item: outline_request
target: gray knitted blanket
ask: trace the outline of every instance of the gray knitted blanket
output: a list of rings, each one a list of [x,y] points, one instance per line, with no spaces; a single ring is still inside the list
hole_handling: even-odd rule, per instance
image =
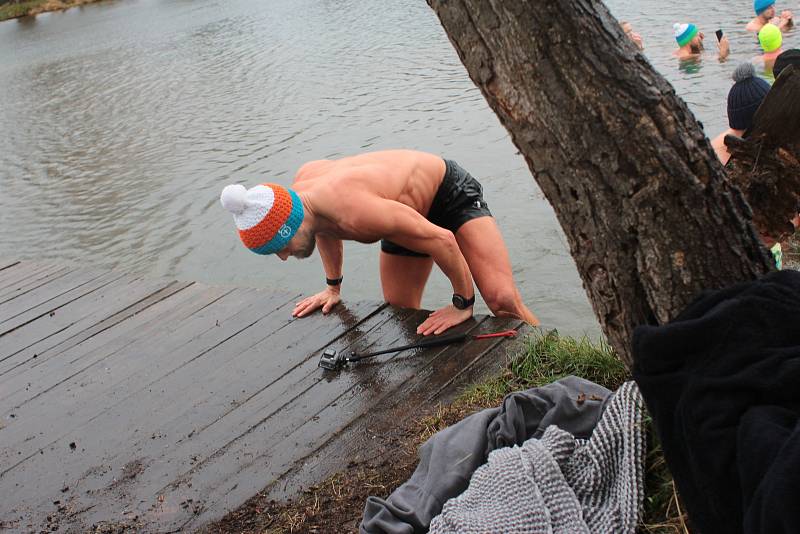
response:
[[[643,467],[645,450],[642,417],[644,404],[635,382],[627,382],[614,394],[589,440],[577,440],[570,434],[551,424],[540,439],[531,438],[519,446],[497,449],[488,456],[488,462],[476,470],[466,491],[445,503],[441,514],[432,520],[430,533],[608,533],[635,532],[644,494]]]

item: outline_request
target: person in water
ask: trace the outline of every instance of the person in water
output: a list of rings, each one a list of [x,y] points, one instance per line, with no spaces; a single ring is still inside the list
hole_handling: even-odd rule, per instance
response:
[[[759,42],[764,53],[753,60],[763,64],[764,72],[771,73],[775,62],[778,56],[782,55],[782,34],[778,27],[770,23],[763,26],[758,35]]]
[[[471,318],[475,296],[473,279],[486,304],[496,316],[517,318],[538,326],[538,319],[523,303],[513,278],[509,255],[498,227],[483,197],[480,183],[456,163],[432,154],[408,150],[390,150],[363,154],[336,160],[320,160],[307,163],[297,171],[291,189],[275,184],[263,184],[247,190],[241,185],[229,185],[222,190],[220,201],[232,213],[241,239],[247,248],[259,254],[276,254],[283,262],[290,257],[307,258],[318,248],[327,281],[325,290],[299,301],[293,311],[293,316],[303,317],[319,309],[326,314],[339,302],[343,274],[343,239],[370,244],[381,240],[380,273],[384,299],[392,305],[418,309],[434,262],[449,279],[454,293],[451,303],[431,313],[417,328],[419,335],[438,334]]]
[[[728,162],[730,155],[724,142],[725,135],[730,135],[741,137],[752,126],[755,113],[771,88],[769,83],[756,76],[755,68],[751,63],[745,62],[738,66],[733,75],[734,84],[729,91],[727,99],[727,112],[729,128],[712,140],[712,146],[723,166]]]
[[[754,9],[756,17],[747,24],[746,29],[751,32],[758,33],[767,24],[771,23],[777,26],[781,31],[785,31],[789,29],[793,26],[793,15],[791,11],[786,10],[781,12],[780,16],[776,16],[776,10],[774,6],[776,0],[754,0]]]
[[[673,27],[676,41],[679,47],[673,54],[680,59],[699,59],[704,51],[704,34],[697,29],[696,25],[689,23],[676,23]],[[730,47],[728,37],[724,35],[718,44],[718,56],[720,61],[726,60],[730,52]]]
[[[644,50],[644,46],[643,41],[641,35],[634,31],[630,23],[626,21],[621,21],[620,24],[621,27],[626,36],[632,41],[639,50]]]
[[[761,104],[771,89],[770,85],[764,80],[756,76],[755,68],[749,61],[739,65],[734,73],[733,78],[735,82],[728,95],[727,106],[729,124],[730,128],[715,138],[712,142],[713,149],[723,165],[727,164],[731,156],[724,142],[725,135],[733,135],[741,138],[754,124],[755,115]],[[778,269],[782,269],[782,261],[783,257],[781,243],[770,236],[762,234],[761,239],[763,243],[770,251]],[[796,229],[800,225],[800,215],[795,214],[791,222]]]

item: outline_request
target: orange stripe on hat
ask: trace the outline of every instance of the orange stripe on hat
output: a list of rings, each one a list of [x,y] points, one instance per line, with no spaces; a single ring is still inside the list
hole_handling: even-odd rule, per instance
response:
[[[292,207],[292,199],[288,191],[280,185],[267,183],[263,185],[272,189],[274,193],[274,202],[270,210],[258,224],[246,230],[239,230],[239,234],[244,245],[250,249],[255,249],[263,246],[271,240],[288,219],[291,213]]]

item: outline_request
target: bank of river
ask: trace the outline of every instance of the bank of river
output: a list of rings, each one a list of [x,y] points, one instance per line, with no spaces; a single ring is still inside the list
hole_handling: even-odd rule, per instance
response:
[[[0,21],[19,17],[35,15],[46,12],[68,9],[72,7],[108,0],[30,0],[19,2],[11,2],[0,5]]]

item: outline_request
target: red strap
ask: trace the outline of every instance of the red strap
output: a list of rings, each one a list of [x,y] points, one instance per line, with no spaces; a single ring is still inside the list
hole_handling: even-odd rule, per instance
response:
[[[503,337],[510,337],[508,338],[516,337],[517,333],[515,330],[507,330],[507,331],[478,335],[477,335],[472,338],[476,340],[481,339]]]

